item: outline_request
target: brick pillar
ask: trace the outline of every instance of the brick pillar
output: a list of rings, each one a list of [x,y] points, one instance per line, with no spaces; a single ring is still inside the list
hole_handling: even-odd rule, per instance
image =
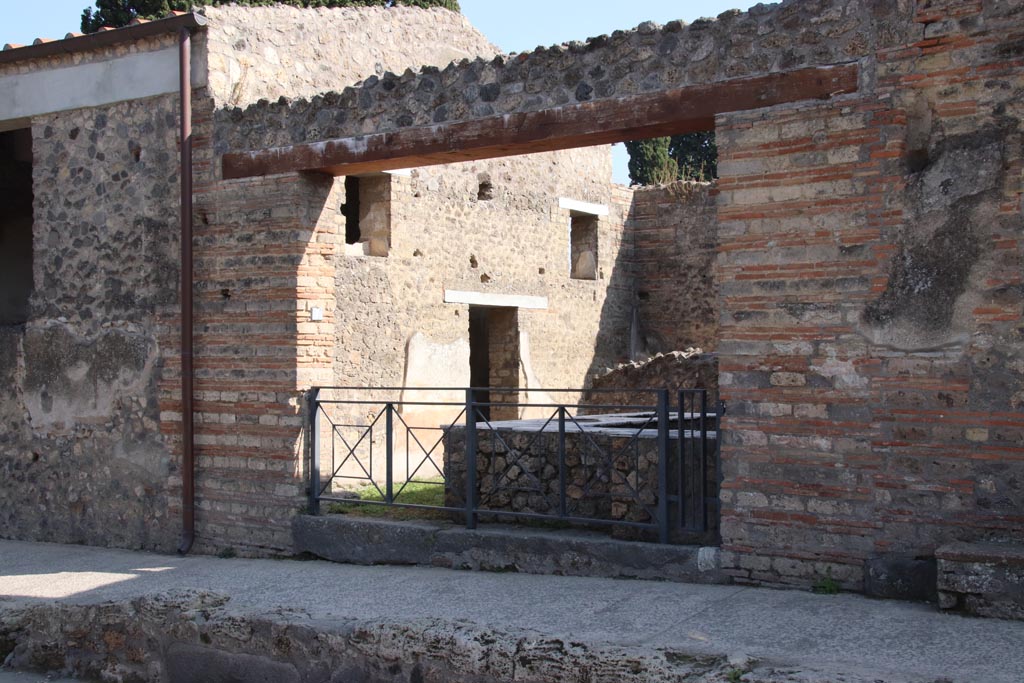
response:
[[[293,174],[236,181],[222,181],[208,140],[209,117],[197,121],[196,244],[195,252],[196,304],[196,360],[197,550],[210,553],[230,547],[245,555],[287,551],[291,548],[290,519],[305,506],[307,444],[304,440],[305,410],[304,391],[313,385],[332,384],[331,364],[334,352],[334,253],[344,234],[338,216],[339,191],[331,178]],[[312,321],[311,311],[315,306],[323,310],[322,321]]]

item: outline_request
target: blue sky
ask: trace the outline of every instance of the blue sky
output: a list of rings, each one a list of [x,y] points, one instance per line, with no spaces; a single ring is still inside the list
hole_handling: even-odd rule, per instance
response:
[[[526,52],[540,45],[550,45],[608,33],[618,29],[629,29],[648,19],[663,23],[676,19],[691,21],[699,17],[714,16],[730,8],[746,9],[756,3],[749,0],[644,0],[637,2],[626,0],[460,0],[463,13],[470,21],[504,51]],[[36,37],[62,38],[66,33],[79,30],[82,9],[92,4],[87,0],[39,0],[32,2],[0,0],[6,20],[0,30],[0,43],[30,44]],[[614,147],[616,181],[625,183],[628,179],[625,169],[626,154],[621,144]]]

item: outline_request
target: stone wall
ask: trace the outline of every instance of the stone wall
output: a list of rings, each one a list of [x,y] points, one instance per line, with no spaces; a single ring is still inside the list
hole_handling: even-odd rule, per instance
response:
[[[528,346],[534,374],[544,386],[582,386],[591,367],[603,367],[625,356],[631,289],[622,263],[622,216],[619,206],[600,222],[599,279],[594,282],[569,278],[568,210],[558,208],[559,196],[611,205],[610,154],[605,147],[417,169],[408,177],[391,177],[391,247],[387,258],[351,254],[336,260],[337,339],[335,378],[340,385],[397,385],[409,374],[405,364],[406,343],[417,331],[435,344],[447,344],[469,337],[468,305],[444,302],[444,290],[547,297],[547,310],[519,310],[518,327]],[[492,184],[492,199],[479,199],[481,178]],[[457,369],[447,376],[462,379]]]
[[[0,534],[16,538],[170,550],[175,545],[177,520],[168,503],[168,483],[177,468],[171,443],[160,431],[161,410],[172,409],[161,402],[161,381],[167,366],[175,363],[178,254],[176,147],[176,97],[165,96],[98,108],[39,116],[32,121],[33,215],[33,282],[28,323],[0,331],[0,383],[8,389],[0,406],[0,479],[5,483],[0,502]]]
[[[669,185],[637,188],[627,221],[633,249],[630,259],[638,298],[638,316],[641,350],[649,354],[682,351],[694,346],[713,352],[718,333],[718,295],[714,279],[714,267],[717,243],[717,222],[714,185],[680,181]]]
[[[202,8],[210,23],[207,31],[210,91],[218,106],[244,106],[262,99],[313,97],[322,92],[345,88],[363,79],[427,65],[443,66],[466,58],[491,57],[499,51],[459,13],[437,8],[426,10],[407,7],[315,8],[305,9],[285,6],[243,7],[232,5]]]

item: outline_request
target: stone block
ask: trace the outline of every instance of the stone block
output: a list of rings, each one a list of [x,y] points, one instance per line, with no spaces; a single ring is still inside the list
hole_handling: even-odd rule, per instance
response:
[[[1024,620],[1024,545],[1007,543],[953,543],[937,549],[939,605],[942,609],[959,610],[978,616]]]
[[[865,561],[864,574],[864,593],[870,596],[884,598],[925,601],[934,601],[936,597],[936,558],[896,553],[888,553],[870,558]]]

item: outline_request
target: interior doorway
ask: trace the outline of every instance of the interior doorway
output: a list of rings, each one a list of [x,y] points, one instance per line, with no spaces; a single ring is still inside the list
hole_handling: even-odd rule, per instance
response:
[[[518,308],[507,307],[469,306],[470,371],[471,386],[475,388],[474,398],[477,402],[487,404],[480,407],[479,415],[488,420],[510,420],[519,418],[519,403],[521,399],[516,390],[521,388],[521,364]]]

